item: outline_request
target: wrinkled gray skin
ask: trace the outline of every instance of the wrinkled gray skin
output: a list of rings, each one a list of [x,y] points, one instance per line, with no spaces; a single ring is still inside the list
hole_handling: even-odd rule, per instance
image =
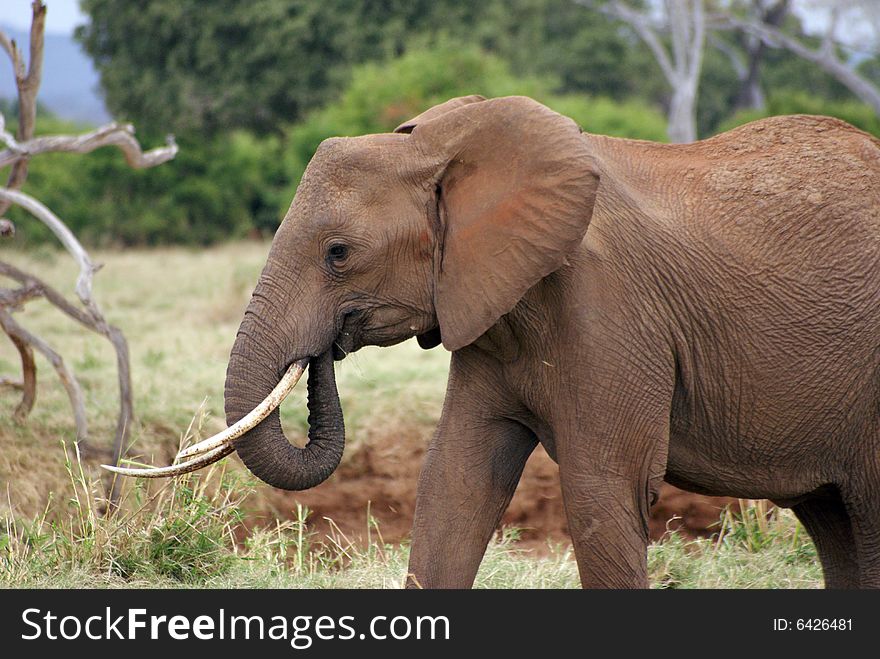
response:
[[[276,238],[233,349],[226,384],[228,421],[236,421],[266,395],[292,361],[311,356],[309,383],[312,441],[304,450],[288,445],[275,415],[236,442],[238,453],[255,475],[278,487],[307,488],[329,476],[342,454],[343,432],[330,355],[340,358],[364,345],[390,345],[417,335],[423,348],[442,342],[453,354],[444,411],[420,476],[408,584],[423,587],[468,587],[533,448],[541,442],[559,465],[566,514],[584,587],[645,587],[648,512],[662,480],[705,494],[770,499],[795,511],[817,544],[828,587],[880,587],[880,147],[876,140],[835,119],[802,116],[767,119],[693,145],[663,145],[582,134],[572,122],[527,99],[466,97],[430,109],[392,134],[326,141],[313,159]]]

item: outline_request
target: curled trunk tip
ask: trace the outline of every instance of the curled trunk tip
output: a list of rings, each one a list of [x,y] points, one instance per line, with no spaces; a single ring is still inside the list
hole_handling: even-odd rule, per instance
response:
[[[234,446],[241,459],[251,472],[267,484],[286,490],[303,490],[316,486],[328,478],[340,463],[344,446],[344,423],[336,386],[332,355],[329,350],[310,360],[308,372],[309,443],[303,448],[294,447],[283,434],[278,408],[251,430],[235,440]],[[240,333],[229,364],[226,383],[226,403],[227,423],[231,425],[237,421],[273,389],[278,366],[254,363],[253,354],[246,342],[250,340],[247,333]]]

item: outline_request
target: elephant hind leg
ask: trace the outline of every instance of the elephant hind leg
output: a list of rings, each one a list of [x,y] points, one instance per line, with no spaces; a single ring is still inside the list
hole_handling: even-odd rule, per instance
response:
[[[846,486],[841,491],[850,519],[859,569],[859,588],[880,588],[880,477],[873,468],[851,474]]]
[[[811,498],[792,507],[793,511],[813,539],[822,565],[825,584],[825,588],[850,589],[860,587],[859,566],[853,529],[847,509],[836,490],[834,495]]]

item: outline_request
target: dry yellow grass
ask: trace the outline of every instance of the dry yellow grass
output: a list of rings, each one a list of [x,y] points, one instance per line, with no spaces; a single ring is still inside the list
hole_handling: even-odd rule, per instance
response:
[[[171,248],[95,253],[94,258],[105,266],[96,276],[95,295],[110,321],[124,330],[130,345],[136,416],[129,454],[143,456],[146,461],[164,462],[174,454],[179,438],[204,402],[208,417],[203,431],[213,432],[223,427],[223,385],[227,358],[241,318],[266,257],[269,243],[243,242],[206,249]],[[338,379],[350,444],[366,440],[384,427],[394,427],[402,422],[430,431],[440,414],[449,355],[443,350],[423,351],[411,341],[388,349],[366,348],[338,365]],[[10,389],[0,389],[0,480],[3,492],[0,511],[11,504],[15,513],[31,516],[44,507],[50,491],[63,498],[67,490],[60,441],[73,439],[73,424],[65,393],[49,364],[38,355],[38,392],[36,406],[24,427],[13,422],[12,413],[20,394]],[[114,354],[106,340],[86,331],[43,302],[33,302],[16,318],[60,351],[83,385],[92,443],[105,446],[112,442],[118,406]],[[43,250],[20,253],[4,250],[4,259],[35,273],[70,296],[77,271],[73,263],[63,252]],[[282,406],[282,420],[291,437],[302,436],[306,427],[305,386],[301,386]],[[7,341],[0,341],[0,375],[19,377],[20,367],[16,350]]]

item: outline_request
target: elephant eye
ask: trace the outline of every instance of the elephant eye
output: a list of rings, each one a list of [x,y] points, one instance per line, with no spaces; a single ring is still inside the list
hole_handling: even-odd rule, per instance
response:
[[[348,255],[348,246],[340,243],[335,243],[328,248],[328,259],[330,262],[339,263],[345,260]]]

